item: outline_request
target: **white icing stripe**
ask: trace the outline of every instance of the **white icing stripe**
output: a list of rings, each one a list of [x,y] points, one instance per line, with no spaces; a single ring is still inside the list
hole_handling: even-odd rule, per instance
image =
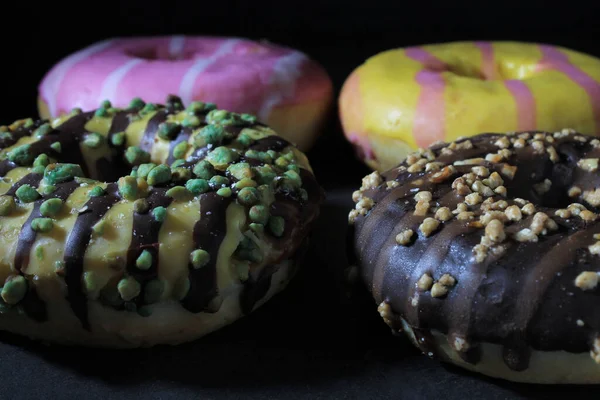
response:
[[[223,56],[231,52],[236,44],[240,43],[240,39],[231,39],[223,42],[221,45],[211,56],[199,59],[191,66],[182,79],[179,90],[179,95],[182,100],[183,104],[187,105],[192,102],[194,84],[198,75],[202,73],[209,66]]]
[[[259,119],[264,123],[266,123],[272,109],[279,104],[286,98],[292,97],[295,92],[297,79],[300,77],[301,73],[300,65],[307,60],[307,56],[300,52],[293,52],[279,59],[274,65],[272,74],[270,78],[269,87],[263,103],[258,114]]]
[[[181,56],[182,55],[185,44],[185,37],[183,36],[173,36],[170,41],[169,46],[169,53],[172,58],[177,58]]]
[[[107,100],[115,101],[114,97],[116,93],[121,80],[130,70],[138,64],[144,60],[138,59],[129,60],[109,74],[105,79],[102,85],[102,89],[97,102],[98,107],[102,101]]]
[[[91,56],[105,49],[113,43],[114,39],[107,39],[109,40],[102,41],[79,51],[64,59],[45,80],[41,92],[47,96],[46,100],[49,112],[53,117],[57,116],[57,98],[59,94],[60,87],[66,75],[73,66]]]

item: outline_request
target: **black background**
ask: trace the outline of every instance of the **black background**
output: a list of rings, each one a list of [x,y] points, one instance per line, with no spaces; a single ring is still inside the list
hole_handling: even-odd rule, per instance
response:
[[[574,387],[545,388],[533,385],[517,385],[469,374],[427,359],[400,338],[393,338],[376,313],[375,307],[362,287],[355,288],[349,298],[341,279],[346,264],[344,238],[350,193],[368,171],[356,159],[341,134],[336,110],[332,110],[328,129],[309,155],[320,182],[329,192],[306,265],[291,287],[251,316],[200,341],[175,348],[161,347],[148,350],[116,351],[45,347],[4,333],[0,338],[0,398],[161,398],[306,398],[310,399],[365,398],[551,398],[555,395],[598,395],[597,389]],[[469,3],[430,1],[230,1],[146,1],[56,3],[23,1],[5,5],[0,26],[2,49],[0,60],[0,123],[36,115],[37,86],[45,73],[56,61],[81,48],[108,37],[159,34],[189,34],[242,36],[258,39],[264,38],[302,50],[324,65],[334,82],[336,93],[349,73],[369,56],[393,47],[458,40],[518,40],[556,44],[600,56],[600,4],[549,1]]]

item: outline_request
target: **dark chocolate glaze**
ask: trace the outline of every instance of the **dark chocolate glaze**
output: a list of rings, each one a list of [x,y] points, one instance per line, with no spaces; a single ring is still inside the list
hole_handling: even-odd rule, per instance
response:
[[[249,148],[250,149],[258,151],[266,151],[271,150],[276,151],[280,151],[284,149],[289,146],[290,146],[290,142],[279,136],[272,135],[258,140],[252,144]]]
[[[74,313],[81,322],[83,329],[90,330],[88,319],[87,298],[82,288],[82,277],[85,252],[90,240],[93,226],[97,223],[114,204],[121,200],[116,183],[111,183],[107,186],[105,196],[91,197],[81,209],[73,227],[66,241],[64,254],[65,270],[65,281],[67,285],[67,298]]]
[[[165,208],[169,206],[173,199],[165,195],[167,189],[161,188],[154,188],[150,193],[146,199],[149,205],[149,211],[141,214],[134,211],[133,216],[133,225],[131,242],[127,252],[127,273],[141,283],[142,289],[136,303],[139,307],[144,304],[143,300],[145,291],[146,283],[158,276],[159,264],[159,234],[162,223],[155,220],[151,211],[153,209],[160,206]],[[139,256],[146,249],[152,256],[152,266],[147,270],[141,270],[136,267],[136,261]]]
[[[20,180],[13,184],[10,188],[5,194],[9,196],[16,197],[16,191],[22,186],[28,184],[33,187],[37,187],[44,175],[35,173],[30,173],[21,178]]]
[[[27,127],[23,125],[19,126],[18,128],[11,132],[11,137],[0,137],[0,149],[5,148],[12,146],[17,143],[19,139],[26,136],[30,136],[38,127],[42,125],[43,121],[41,120],[36,120],[31,126]]]
[[[551,161],[547,152],[536,154],[530,144],[521,149],[511,148],[512,154],[509,159],[496,164],[486,161],[479,163],[493,171],[501,172],[502,162],[519,167],[513,179],[503,176],[509,205],[516,204],[513,199],[520,198],[534,202],[537,212],[547,213],[560,227],[539,237],[538,242],[519,242],[510,238],[500,245],[505,248],[501,255],[488,255],[483,262],[476,262],[472,251],[485,234],[484,229],[454,218],[441,224],[437,232],[426,238],[418,229],[425,217],[434,217],[432,212],[425,216],[415,216],[415,194],[420,190],[432,191],[432,206],[445,206],[453,210],[459,202],[465,201],[451,187],[453,180],[471,171],[472,165],[456,166],[456,172],[442,182],[433,183],[428,180],[435,172],[411,173],[394,168],[382,174],[384,182],[376,188],[365,190],[364,195],[376,203],[365,216],[359,216],[350,230],[353,236],[354,257],[377,304],[385,302],[391,306],[395,330],[401,330],[400,317],[413,329],[422,352],[436,354],[436,349],[428,333],[433,330],[447,334],[450,341],[457,337],[465,340],[471,349],[460,356],[476,365],[481,354],[478,347],[481,342],[502,345],[504,361],[509,368],[519,371],[528,368],[530,349],[545,351],[589,352],[593,338],[600,330],[599,286],[586,292],[575,286],[575,279],[582,271],[600,271],[600,260],[586,248],[597,241],[592,236],[600,232],[598,221],[586,222],[575,216],[565,220],[554,215],[556,208],[566,208],[570,203],[579,202],[595,213],[600,211],[580,198],[569,199],[566,193],[574,185],[586,190],[600,187],[600,175],[576,167],[580,158],[596,158],[600,156],[600,149],[575,139],[573,134],[544,145],[555,148],[560,158],[557,162]],[[504,135],[486,134],[469,138],[474,148],[458,150],[446,155],[441,153],[444,144],[431,147],[438,161],[450,166],[454,161],[475,158],[497,153],[499,149],[494,143]],[[444,274],[451,274],[457,281],[445,297],[436,298],[416,288],[416,283],[425,272],[437,280]],[[507,237],[530,225],[534,215],[524,215],[520,222],[506,222],[505,230]],[[407,246],[397,245],[395,235],[410,228],[418,237]],[[541,196],[533,188],[534,184],[542,182],[547,178],[553,182],[551,190]],[[398,187],[388,189],[384,181],[397,180]],[[493,201],[504,200],[496,194]],[[583,320],[584,327],[575,323]]]
[[[200,218],[194,226],[193,239],[195,248],[206,250],[210,255],[210,263],[199,269],[194,269],[190,263],[189,268],[190,289],[187,295],[182,301],[182,306],[191,312],[196,313],[204,311],[211,311],[209,307],[210,303],[218,294],[217,281],[217,272],[216,268],[218,252],[227,230],[226,211],[233,198],[219,196],[215,193],[207,193],[200,196]]]
[[[167,120],[168,112],[165,110],[159,110],[151,117],[147,124],[140,142],[139,147],[146,152],[150,152],[154,144],[155,137],[158,132],[159,125]]]

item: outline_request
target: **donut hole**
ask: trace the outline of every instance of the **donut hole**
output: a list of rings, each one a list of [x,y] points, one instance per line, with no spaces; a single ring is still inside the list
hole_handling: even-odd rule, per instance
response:
[[[174,61],[189,60],[193,59],[193,52],[183,52],[175,54],[170,52],[167,47],[153,47],[148,47],[130,48],[125,50],[126,54],[131,57],[151,61]]]

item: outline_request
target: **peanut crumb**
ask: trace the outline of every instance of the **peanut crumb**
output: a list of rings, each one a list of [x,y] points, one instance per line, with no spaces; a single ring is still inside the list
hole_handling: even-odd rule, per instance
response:
[[[600,253],[600,241],[597,241],[597,242],[589,246],[588,245],[588,249],[592,255],[599,255]]]
[[[598,284],[599,277],[597,272],[588,271],[584,271],[577,276],[575,280],[575,286],[583,290],[591,290],[595,289]]]
[[[443,274],[438,281],[441,284],[448,287],[453,287],[456,283],[456,279],[452,276],[449,274]]]
[[[538,236],[529,229],[528,228],[524,228],[516,233],[514,236],[514,239],[520,242],[537,242],[538,240]]]
[[[522,219],[522,215],[521,211],[519,207],[515,205],[510,205],[512,206],[507,207],[505,211],[505,214],[507,218],[511,221],[519,221]]]
[[[477,193],[472,193],[466,196],[465,199],[465,203],[470,206],[473,206],[478,204],[482,202],[482,197],[479,193],[475,192]]]
[[[599,159],[597,158],[586,158],[584,159],[580,159],[577,164],[579,168],[589,172],[594,172],[598,170]]]
[[[486,226],[485,231],[485,235],[492,241],[496,243],[500,243],[505,240],[506,236],[504,230],[504,224],[500,220],[494,219],[489,222]]]
[[[600,206],[600,188],[598,188],[594,190],[588,190],[583,193],[583,200],[584,200],[589,204],[595,207],[596,207]]]
[[[397,244],[406,246],[405,245],[409,244],[415,232],[411,229],[407,229],[397,234],[395,239]]]
[[[417,216],[425,216],[429,210],[430,206],[430,205],[429,201],[418,201],[416,205],[415,206],[415,210],[413,214]]]
[[[420,191],[414,196],[415,200],[420,201],[426,201],[428,202],[432,200],[432,196],[431,192],[427,191]]]
[[[442,283],[437,282],[435,283],[434,283],[431,289],[431,296],[435,298],[441,297],[445,296],[448,292],[448,287],[441,284]]]
[[[568,191],[568,196],[571,197],[576,197],[580,195],[581,195],[582,191],[581,188],[580,188],[576,186],[572,186]]]
[[[383,320],[388,326],[392,326],[392,311],[390,305],[384,301],[380,303],[377,309],[378,312]]]
[[[490,173],[488,168],[487,168],[483,166],[474,166],[476,167],[472,167],[472,172],[478,176],[479,177],[485,178],[488,177]]]
[[[393,180],[391,181],[387,181],[386,183],[387,189],[392,189],[398,187],[400,185],[398,181]]]
[[[419,279],[417,283],[418,290],[419,289],[423,291],[427,291],[430,290],[433,284],[433,279],[429,274],[425,273]]]
[[[536,212],[535,207],[532,203],[528,203],[521,208],[521,212],[526,215],[531,215]]]
[[[571,212],[567,209],[559,209],[555,211],[555,215],[561,218],[566,219],[570,218],[571,216]]]
[[[533,185],[534,190],[539,194],[542,195],[546,193],[551,189],[552,183],[549,179],[545,179],[544,181]]]
[[[576,322],[577,326],[582,327],[585,325],[583,321],[580,319],[579,318]]]
[[[380,174],[376,171],[375,171],[362,179],[362,183],[361,190],[366,190],[375,188],[381,184],[383,180],[383,179]]]
[[[419,229],[423,234],[426,237],[430,236],[433,233],[437,230],[440,224],[441,223],[437,220],[433,218],[425,218],[425,220],[420,224]]]
[[[508,138],[506,137],[502,137],[495,142],[495,146],[496,146],[503,149],[506,148],[510,147],[510,142]]]
[[[447,207],[440,207],[435,213],[435,218],[443,222],[450,220],[452,218],[452,214],[449,208]]]

